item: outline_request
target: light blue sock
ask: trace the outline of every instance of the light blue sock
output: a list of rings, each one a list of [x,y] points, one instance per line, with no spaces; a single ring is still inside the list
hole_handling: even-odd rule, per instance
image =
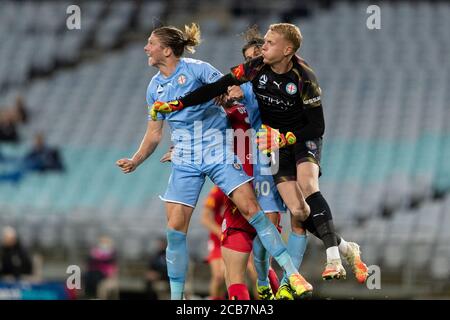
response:
[[[269,254],[260,241],[259,237],[255,237],[253,244],[253,253],[255,268],[257,272],[257,276],[258,286],[269,286],[269,281],[268,277],[269,271]]]
[[[181,232],[173,229],[168,228],[166,232],[167,238],[166,258],[167,266],[167,270],[170,282],[171,296],[171,300],[183,300],[185,279],[188,266],[188,251],[186,237],[186,233]]]
[[[299,269],[303,259],[304,253],[306,249],[307,243],[307,235],[299,235],[293,232],[290,232],[287,245],[287,250],[292,259],[294,266]],[[288,279],[285,273],[282,280],[281,279],[281,284],[288,284]]]
[[[293,263],[289,255],[278,231],[272,223],[266,216],[263,211],[259,211],[248,221],[255,229],[261,242],[266,249],[269,253],[278,263],[285,271],[289,277],[290,276],[298,272]]]
[[[183,300],[184,291],[184,287],[185,283],[183,282],[178,282],[170,280],[170,284],[171,300]]]

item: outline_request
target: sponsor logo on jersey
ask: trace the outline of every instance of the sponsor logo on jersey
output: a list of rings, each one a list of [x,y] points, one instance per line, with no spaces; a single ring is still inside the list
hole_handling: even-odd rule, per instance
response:
[[[263,102],[277,107],[281,109],[282,110],[286,110],[290,107],[294,106],[294,103],[286,100],[275,98],[274,98],[270,96],[264,95],[257,92],[256,93],[257,97],[261,99],[262,101]]]
[[[217,77],[218,79],[219,73],[220,72],[215,71],[209,76],[209,79],[208,77],[209,82],[214,82],[212,81],[216,79]]]
[[[283,82],[276,83],[278,82],[274,81],[273,82],[278,88],[279,90],[280,88],[280,87],[282,83]]]
[[[237,109],[240,114],[246,114],[247,112],[246,108],[243,106],[242,107],[238,107]]]
[[[303,101],[304,104],[312,104],[321,100],[321,98],[322,97],[319,96]]]
[[[177,83],[181,86],[184,86],[182,85],[186,84],[187,79],[185,75],[183,74],[181,74],[177,79]]]
[[[163,86],[159,85],[158,86],[156,92],[158,95],[162,93],[163,91]]]
[[[293,95],[297,93],[297,87],[294,83],[290,82],[286,85],[286,92],[291,95]]]

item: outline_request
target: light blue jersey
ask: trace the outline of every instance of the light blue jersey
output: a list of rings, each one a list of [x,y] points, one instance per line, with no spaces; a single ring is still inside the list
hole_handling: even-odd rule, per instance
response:
[[[259,203],[264,211],[265,212],[285,212],[286,209],[274,182],[271,172],[270,159],[260,151],[258,149],[256,143],[252,143],[253,165],[254,178],[253,183],[256,195]],[[244,96],[241,102],[246,108],[248,115],[251,128],[253,129],[255,134],[261,128],[262,122],[256,97],[252,89],[252,84],[248,82],[239,86],[243,92]],[[257,140],[256,139],[255,135],[252,140],[253,141]]]
[[[223,109],[212,101],[206,103],[186,108],[176,112],[165,114],[158,113],[158,120],[167,120],[171,129],[171,138],[174,148],[172,155],[172,173],[169,179],[169,184],[165,194],[161,199],[168,202],[179,203],[194,207],[198,201],[198,197],[204,182],[205,176],[209,176],[212,181],[228,195],[236,188],[253,179],[245,174],[233,151],[233,136],[232,131],[226,132],[229,128],[229,124]],[[208,63],[199,60],[187,58],[181,58],[174,72],[167,79],[159,72],[153,77],[147,89],[147,103],[149,107],[156,101],[170,101],[175,100],[206,84],[214,82],[221,78],[222,73]],[[153,121],[150,116],[148,121]]]
[[[241,103],[245,105],[249,116],[250,124],[253,129],[257,131],[261,128],[262,122],[260,114],[257,100],[252,88],[252,84],[250,82],[246,82],[240,86],[240,87],[243,92],[244,96]]]
[[[206,161],[215,162],[222,162],[227,157],[228,162],[232,162],[232,136],[225,131],[229,126],[224,109],[217,105],[212,100],[206,103],[183,109],[177,112],[166,114],[158,113],[158,120],[165,120],[169,123],[172,135],[171,139],[175,148],[171,159],[175,163],[183,162],[190,163],[194,162],[198,164]],[[221,78],[222,73],[208,63],[196,59],[182,58],[178,64],[175,71],[167,79],[159,71],[152,79],[147,90],[147,102],[150,107],[156,101],[170,101],[175,100],[200,87],[205,84],[214,82]],[[219,133],[223,139],[215,138]],[[223,147],[223,154],[220,147],[221,143]]]

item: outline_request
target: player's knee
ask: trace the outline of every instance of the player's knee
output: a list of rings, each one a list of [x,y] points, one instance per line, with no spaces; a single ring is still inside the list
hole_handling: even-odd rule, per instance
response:
[[[293,208],[289,208],[292,214],[295,218],[295,220],[304,221],[308,216],[310,212],[310,209],[308,205],[306,202],[302,202]]]
[[[296,234],[298,235],[302,235],[306,234],[306,231],[300,219],[294,217],[291,221],[291,231]]]
[[[186,219],[184,219],[184,217],[177,216],[173,216],[169,218],[167,223],[167,227],[181,232],[186,232],[187,228],[186,223]]]
[[[243,206],[242,209],[240,209],[241,214],[247,219],[248,219],[261,210],[260,209],[260,208],[256,200],[257,199],[250,199],[246,201]]]
[[[298,235],[304,235],[306,234],[306,230],[304,228],[296,226],[292,226],[292,232]]]
[[[225,281],[225,278],[223,273],[221,274],[222,273],[217,273],[212,275],[212,280],[216,283],[221,283]]]
[[[302,192],[305,198],[314,193],[318,191],[319,191],[317,179],[311,176],[307,176],[307,177],[301,179],[300,178],[298,182],[300,186]]]

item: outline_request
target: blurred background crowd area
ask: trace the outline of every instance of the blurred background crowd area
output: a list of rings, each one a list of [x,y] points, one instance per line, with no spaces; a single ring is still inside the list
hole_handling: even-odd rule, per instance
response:
[[[78,297],[123,298],[143,297],[168,298],[163,259],[165,217],[164,206],[157,196],[164,192],[170,172],[169,166],[158,161],[169,146],[168,130],[156,153],[133,174],[125,176],[114,166],[117,159],[129,156],[136,150],[145,131],[147,118],[145,90],[156,69],[149,68],[143,48],[152,30],[157,26],[171,24],[181,28],[186,23],[197,22],[201,27],[203,42],[192,57],[207,61],[223,72],[242,61],[243,31],[256,23],[263,33],[272,22],[290,22],[300,27],[304,40],[300,53],[316,71],[323,93],[326,127],[322,164],[321,189],[329,201],[338,231],[349,240],[360,243],[366,263],[379,266],[381,271],[381,290],[369,290],[350,279],[337,283],[325,283],[319,278],[325,254],[321,245],[311,237],[301,272],[314,286],[318,297],[353,298],[417,298],[450,297],[450,62],[450,2],[442,1],[249,1],[17,1],[3,0],[0,5],[0,226],[8,240],[12,233],[21,247],[15,249],[25,267],[19,267],[19,276],[1,269],[7,283],[0,285],[0,297],[9,297],[1,291],[24,274],[27,283],[65,283],[68,265],[80,265],[83,276],[83,288],[75,292]],[[205,263],[208,233],[200,224],[198,213],[211,182],[205,185],[190,227],[189,236],[191,263],[188,291],[192,298],[206,297],[210,270]],[[367,6],[377,4],[381,10],[381,29],[369,30]],[[68,30],[66,20],[72,15],[65,10],[72,4],[80,6],[80,30]],[[283,217],[284,237],[289,227],[288,219]],[[11,241],[4,239],[4,245],[11,248]]]

